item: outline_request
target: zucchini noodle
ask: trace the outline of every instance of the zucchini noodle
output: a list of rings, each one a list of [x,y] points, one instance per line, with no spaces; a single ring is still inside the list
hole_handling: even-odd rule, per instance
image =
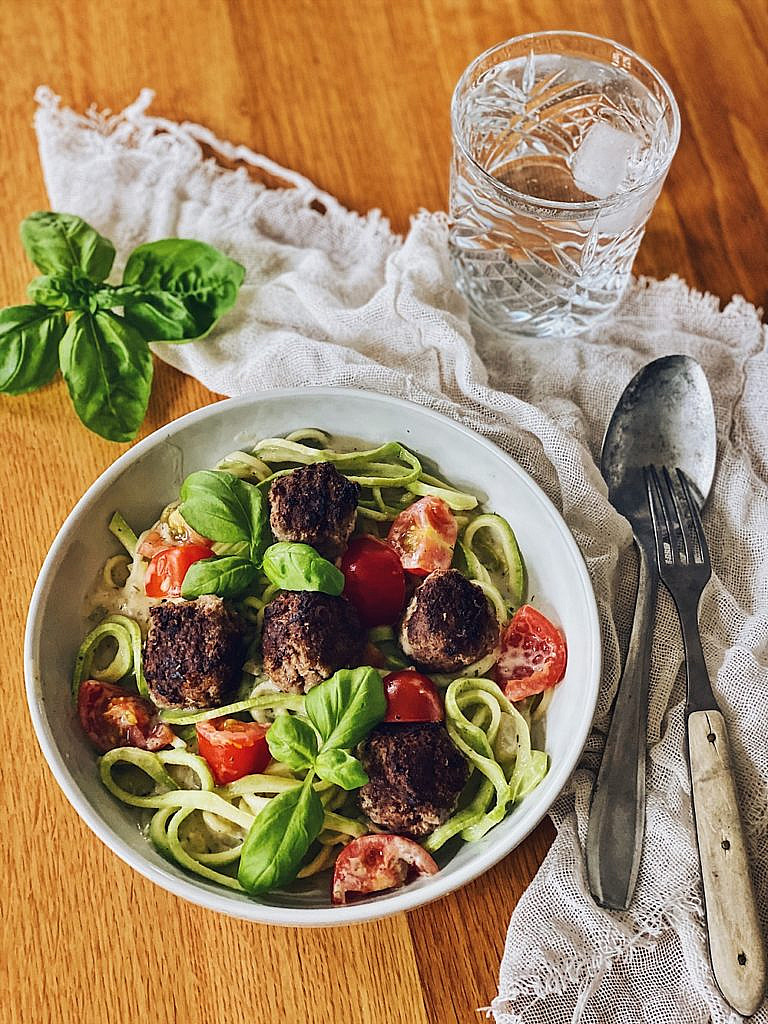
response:
[[[76,656],[72,682],[72,694],[76,700],[82,682],[89,678],[96,678],[103,682],[116,683],[130,672],[133,665],[133,653],[130,633],[123,625],[105,620],[88,633],[82,642]],[[108,639],[114,641],[117,649],[108,664],[98,669],[94,669],[93,664],[96,655],[103,642]]]
[[[258,582],[232,605],[248,624],[248,656],[237,700],[219,708],[158,709],[159,719],[175,731],[170,748],[155,752],[121,746],[98,758],[101,782],[116,799],[148,814],[147,837],[163,857],[206,880],[242,892],[236,873],[245,841],[255,819],[276,796],[302,787],[304,771],[294,772],[287,765],[272,761],[266,770],[218,787],[207,761],[197,753],[196,724],[234,715],[269,725],[280,714],[305,715],[305,696],[279,691],[263,673],[259,649],[265,609],[280,590],[260,573]],[[453,512],[459,534],[454,564],[482,590],[502,629],[525,596],[526,572],[513,530],[501,516],[482,511],[481,498],[434,475],[440,469],[396,441],[359,451],[334,451],[330,434],[310,426],[281,436],[262,439],[247,450],[235,450],[219,461],[215,468],[255,484],[265,497],[271,482],[298,467],[327,462],[360,488],[357,509],[359,529],[384,538],[391,522],[419,498],[440,498]],[[445,725],[452,740],[471,768],[456,812],[423,842],[432,853],[456,836],[469,843],[480,840],[544,777],[548,768],[548,755],[531,740],[543,743],[544,720],[553,690],[513,705],[489,676],[499,657],[500,647],[453,675],[430,674],[435,683],[445,690]],[[113,683],[133,678],[141,695],[148,696],[142,668],[142,628],[132,617],[114,613],[89,632],[78,650],[73,677],[73,695],[87,677]],[[350,792],[314,777],[312,785],[323,806],[323,828],[310,847],[297,875],[303,880],[331,867],[340,847],[378,828],[356,814]],[[108,588],[143,590],[144,560],[137,553],[139,539],[117,511],[108,526],[128,552],[110,557],[103,568],[103,582]],[[412,667],[399,648],[396,629],[385,625],[369,630],[369,641],[378,646],[390,669]],[[175,501],[166,507],[152,530],[171,542],[190,536]],[[214,556],[248,555],[248,542],[212,543]]]
[[[130,747],[113,749],[99,759],[101,783],[120,801],[134,807],[155,810],[147,830],[150,841],[164,857],[209,880],[240,890],[236,877],[215,869],[231,867],[239,860],[243,842],[256,816],[272,796],[302,786],[301,780],[270,773],[254,774],[217,788],[207,762],[200,756],[183,749],[166,750],[154,753]],[[337,813],[329,808],[346,799],[346,794],[330,783],[318,781],[314,787],[325,807],[321,848],[302,869],[301,878],[325,869],[333,858],[332,847],[366,833],[367,827],[361,822]],[[152,791],[144,795],[128,790],[115,779],[114,769],[127,766],[142,771],[152,785]],[[196,788],[181,787],[169,772],[174,768],[187,770],[198,784]],[[200,819],[195,830],[188,827]]]
[[[137,547],[138,539],[136,535],[120,513],[116,511],[111,518],[108,528],[125,548],[129,555],[133,558]]]
[[[477,786],[476,791],[468,803],[428,837],[424,844],[426,849],[434,852],[457,833],[467,842],[477,841],[505,817],[509,809],[540,782],[549,767],[546,752],[531,749],[530,733],[526,720],[492,680],[461,678],[451,683],[445,695],[446,726],[453,742],[469,762],[472,770],[468,787]]]
[[[492,583],[489,572],[480,559],[474,547],[474,542],[479,531],[487,530],[490,535],[490,547],[493,554],[499,561],[512,606],[516,608],[523,602],[525,590],[525,569],[514,533],[504,518],[496,514],[484,513],[471,520],[465,529],[461,541],[461,546],[470,574],[475,580],[488,584]]]
[[[131,557],[122,554],[118,554],[108,558],[104,565],[102,575],[105,586],[116,589],[120,589],[124,585],[128,575],[132,561]],[[120,571],[124,576],[123,582],[118,582],[115,578],[115,572]]]
[[[272,471],[263,461],[248,453],[241,451],[236,451],[231,453],[217,463],[216,469],[227,472],[240,478],[262,482],[272,475]]]
[[[228,705],[202,710],[162,710],[159,718],[171,726],[190,725],[220,717],[228,717],[246,711],[258,709],[268,709],[278,711],[291,711],[295,713],[304,712],[304,695],[276,692],[247,698]]]

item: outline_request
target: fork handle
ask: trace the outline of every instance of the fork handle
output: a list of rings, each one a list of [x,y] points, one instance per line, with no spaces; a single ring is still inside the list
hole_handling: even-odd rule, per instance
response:
[[[694,816],[701,866],[712,967],[718,985],[726,999],[737,1011],[746,1016],[753,1014],[761,1004],[766,984],[766,963],[760,923],[751,882],[745,842],[739,813],[737,793],[733,776],[726,724],[721,713],[715,710],[690,712],[687,722]]]

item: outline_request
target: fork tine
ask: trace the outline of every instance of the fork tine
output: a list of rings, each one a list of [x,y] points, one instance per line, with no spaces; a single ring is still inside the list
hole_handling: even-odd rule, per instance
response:
[[[704,533],[697,501],[693,496],[688,479],[683,470],[677,469],[677,475],[682,493],[686,503],[698,547],[694,554],[693,560],[710,568],[710,563],[708,548]]]
[[[657,561],[660,569],[668,560],[666,550],[672,551],[672,547],[669,530],[669,525],[661,498],[661,490],[658,475],[655,467],[651,465],[644,468],[644,476],[653,526],[653,530],[656,547]]]
[[[683,517],[680,498],[668,468],[664,465],[663,470],[664,486],[662,490],[662,498],[670,516],[671,532],[677,535],[682,544],[682,551],[686,564],[692,564],[694,559],[688,530]]]

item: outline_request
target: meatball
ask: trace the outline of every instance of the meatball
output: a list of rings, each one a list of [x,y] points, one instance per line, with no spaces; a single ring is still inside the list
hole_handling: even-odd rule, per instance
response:
[[[341,668],[358,666],[363,661],[367,638],[354,608],[346,599],[315,592],[285,592],[278,595],[265,609],[262,642],[264,670],[278,687],[284,691],[302,693],[328,678]]]
[[[416,591],[406,611],[400,630],[400,641],[403,651],[422,668],[430,671],[451,672],[476,661],[492,651],[499,639],[499,625],[494,612],[480,587],[468,580],[457,570],[449,569],[432,572]]]
[[[220,706],[240,681],[245,654],[242,621],[236,613],[226,607],[220,597],[209,595],[192,601],[164,602],[150,609],[150,624],[144,652],[144,673],[152,700],[158,706],[168,708],[206,708]]]
[[[360,756],[370,781],[359,790],[359,805],[372,822],[390,831],[417,837],[426,836],[447,820],[455,808],[460,794],[469,776],[468,764],[454,745],[443,723],[392,723],[380,725],[371,732],[360,748]]]
[[[355,524],[359,487],[345,478],[331,463],[322,462],[297,469],[275,480],[270,487],[270,525],[277,540],[308,543],[325,557],[333,561],[343,553]]]

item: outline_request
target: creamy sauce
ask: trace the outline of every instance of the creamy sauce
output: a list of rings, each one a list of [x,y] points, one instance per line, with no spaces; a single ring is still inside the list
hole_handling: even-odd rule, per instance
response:
[[[88,621],[96,624],[108,615],[117,614],[125,615],[137,621],[145,635],[149,624],[149,609],[160,603],[161,599],[147,597],[144,586],[144,580],[148,563],[146,559],[136,554],[129,568],[128,578],[122,587],[110,586],[104,581],[103,570],[100,570],[94,585],[88,592],[85,599],[85,613]]]

